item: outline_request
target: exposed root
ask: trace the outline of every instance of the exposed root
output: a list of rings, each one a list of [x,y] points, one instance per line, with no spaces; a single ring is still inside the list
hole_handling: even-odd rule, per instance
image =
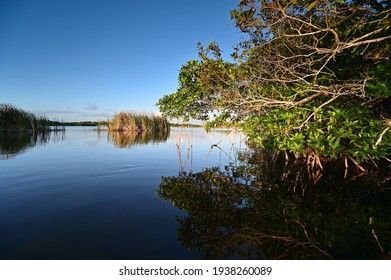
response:
[[[285,153],[285,166],[287,166],[289,162],[289,156],[286,150]]]
[[[315,184],[318,182],[323,175],[323,166],[322,166],[320,158],[316,154],[312,153],[308,155],[307,160],[307,169],[310,180]]]
[[[345,164],[345,168],[344,177],[346,180],[348,173],[348,167],[349,169],[348,160],[346,156],[344,160]]]
[[[280,151],[276,151],[276,153],[275,151],[272,158],[272,162],[275,162],[277,159],[280,153]]]
[[[390,128],[391,127],[387,127],[381,134],[375,145],[378,146],[381,142],[384,135]]]
[[[366,169],[365,169],[352,157],[348,154],[347,153],[347,157],[349,157],[349,158],[355,165],[358,169],[365,173],[367,172]]]
[[[376,163],[369,154],[369,157],[372,162],[377,169],[379,169],[379,167]]]
[[[317,169],[319,169],[323,171],[323,166],[322,166],[320,158],[316,154],[312,153],[308,156],[307,161],[307,166],[309,166],[312,170]]]

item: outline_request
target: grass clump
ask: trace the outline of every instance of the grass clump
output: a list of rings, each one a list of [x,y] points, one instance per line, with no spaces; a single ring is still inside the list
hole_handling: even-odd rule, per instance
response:
[[[113,117],[111,121],[108,122],[108,129],[112,131],[155,131],[153,132],[162,131],[169,131],[169,124],[166,118],[158,116],[154,116],[140,115],[124,112],[120,112]]]
[[[0,104],[0,132],[35,132],[46,131],[50,130],[49,121],[46,117],[42,116],[38,116],[9,104]]]

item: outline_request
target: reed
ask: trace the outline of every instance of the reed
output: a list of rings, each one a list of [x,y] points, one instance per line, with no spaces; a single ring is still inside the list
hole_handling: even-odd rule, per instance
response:
[[[158,116],[153,116],[141,115],[124,112],[120,112],[113,117],[108,123],[108,129],[111,131],[169,131],[169,124],[166,118]]]
[[[50,122],[48,118],[44,116],[39,116],[21,109],[9,104],[4,104],[0,103],[0,132],[42,132],[56,130],[63,130],[63,128],[54,128],[50,126]]]

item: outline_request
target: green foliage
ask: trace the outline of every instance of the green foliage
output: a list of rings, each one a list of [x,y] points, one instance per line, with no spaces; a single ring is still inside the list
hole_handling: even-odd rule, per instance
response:
[[[366,107],[357,105],[349,108],[338,108],[330,107],[327,109],[316,109],[310,126],[305,126],[300,130],[296,129],[310,116],[307,110],[294,109],[296,110],[275,110],[269,115],[249,119],[244,126],[245,131],[251,140],[263,148],[288,151],[295,153],[297,157],[309,151],[317,151],[318,154],[335,159],[343,157],[347,154],[354,157],[359,162],[364,160],[375,159],[379,160],[391,154],[391,134],[385,133],[380,144],[376,144],[385,126],[383,122],[373,118],[371,110]]]
[[[23,110],[12,105],[6,104],[0,104],[0,132],[35,132],[48,131],[52,129],[49,125],[49,121],[46,117],[42,116],[37,116],[29,112]]]
[[[352,157],[358,162],[385,158],[391,153],[391,95],[390,84],[391,62],[391,42],[390,29],[391,7],[389,1],[297,1],[241,0],[236,10],[231,11],[231,17],[237,26],[245,35],[232,54],[235,64],[223,60],[217,43],[211,43],[205,48],[198,44],[200,61],[191,61],[182,67],[179,76],[179,87],[177,91],[160,99],[157,104],[161,112],[168,118],[199,119],[208,122],[207,129],[227,122],[243,123],[248,139],[261,147],[293,152],[297,156],[313,153],[324,158],[339,158]]]
[[[219,92],[213,93],[212,90],[223,90],[226,86],[220,82],[225,79],[235,80],[231,68],[234,66],[230,63],[224,62],[219,58],[219,54],[213,53],[217,60],[207,57],[207,52],[219,48],[212,43],[205,51],[199,44],[200,55],[205,59],[202,61],[191,60],[180,69],[180,73],[178,78],[179,86],[178,90],[174,93],[163,96],[156,104],[165,117],[170,118],[177,118],[187,122],[192,119],[208,121],[213,113],[218,114],[213,110],[222,110],[218,104],[219,96]]]
[[[176,93],[164,96],[158,101],[157,105],[166,117],[171,118],[182,118],[186,122],[192,119],[206,119],[205,112],[207,112],[208,108],[204,108],[205,105],[202,101],[205,94],[204,93],[199,84],[200,80],[199,74],[201,65],[199,61],[189,61],[186,65],[182,66],[179,76],[179,88]]]
[[[51,126],[54,124],[43,116],[38,116],[9,104],[0,104],[0,159],[8,159],[13,157],[38,144],[44,144],[48,142],[51,136],[50,131],[60,132],[66,130],[62,127]]]

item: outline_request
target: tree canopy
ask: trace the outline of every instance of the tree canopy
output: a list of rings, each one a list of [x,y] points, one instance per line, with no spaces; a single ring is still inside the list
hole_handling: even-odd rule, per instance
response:
[[[391,153],[391,100],[390,77],[391,67],[390,2],[369,0],[357,1],[329,0],[302,1],[296,0],[241,0],[236,10],[231,11],[231,17],[237,27],[245,34],[245,38],[236,46],[232,55],[233,62],[224,61],[217,43],[213,42],[206,46],[198,44],[199,60],[188,61],[180,70],[178,90],[161,98],[157,104],[162,113],[169,118],[198,119],[208,122],[211,127],[222,122],[240,122],[249,139],[260,147],[294,152],[296,156],[312,154],[324,158],[348,158],[357,163],[385,158]]]

